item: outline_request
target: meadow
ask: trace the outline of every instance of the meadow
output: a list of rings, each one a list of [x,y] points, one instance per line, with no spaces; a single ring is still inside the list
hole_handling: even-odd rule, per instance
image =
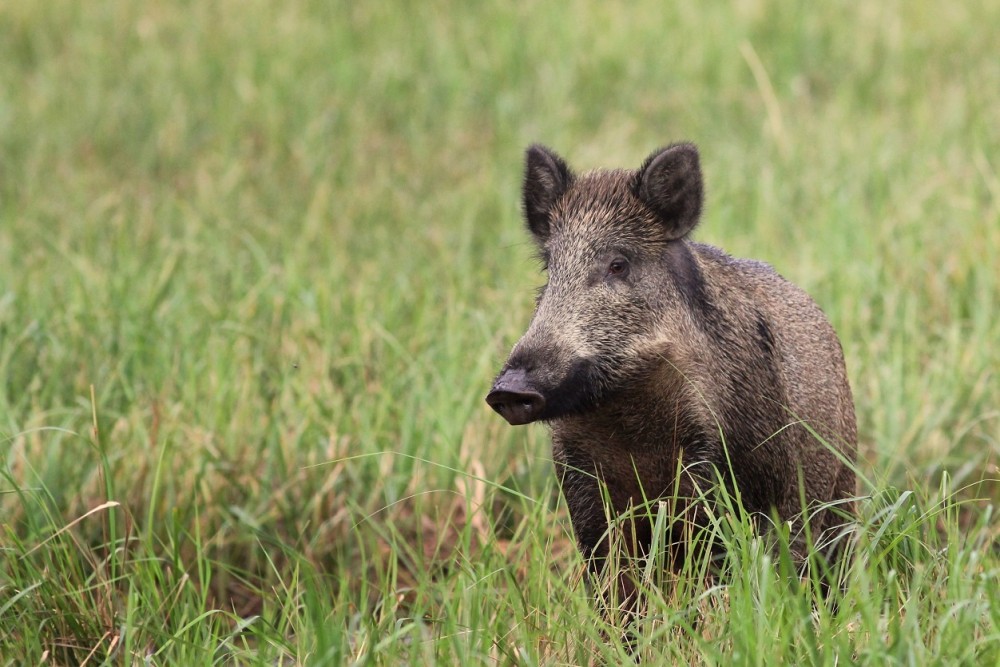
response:
[[[617,664],[633,660],[617,626],[594,608],[554,477],[545,426],[509,427],[482,400],[507,352],[527,325],[542,275],[518,210],[524,148],[534,140],[550,145],[578,168],[635,167],[657,146],[688,139],[700,147],[708,197],[697,239],[770,263],[813,295],[841,334],[860,430],[858,545],[835,605],[817,601],[814,585],[783,568],[734,511],[715,528],[730,550],[730,578],[712,581],[694,571],[650,587],[648,613],[636,626],[635,654],[647,664],[1000,665],[1000,64],[996,43],[1000,3],[984,1],[852,3],[737,0],[722,3],[450,2],[7,0],[0,13],[0,665]]]

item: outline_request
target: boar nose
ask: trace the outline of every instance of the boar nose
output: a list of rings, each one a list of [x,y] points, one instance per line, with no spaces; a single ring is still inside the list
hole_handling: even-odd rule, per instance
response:
[[[508,369],[502,373],[487,396],[485,401],[512,425],[526,424],[537,420],[545,405],[545,399],[538,391],[532,388],[523,369]]]

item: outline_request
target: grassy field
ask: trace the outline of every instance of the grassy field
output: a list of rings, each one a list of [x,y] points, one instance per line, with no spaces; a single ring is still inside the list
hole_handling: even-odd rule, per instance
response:
[[[814,295],[841,334],[855,395],[861,436],[859,542],[839,605],[816,604],[811,585],[774,563],[735,512],[715,527],[730,549],[731,579],[708,582],[694,570],[650,590],[649,613],[637,627],[636,652],[650,664],[1000,664],[1000,174],[1000,4],[993,2],[830,2],[630,3],[627,10],[604,3],[393,3],[119,0],[0,3],[0,664],[614,664],[631,660],[617,627],[594,610],[554,479],[544,426],[510,428],[482,401],[494,374],[528,321],[540,273],[518,213],[523,149],[532,141],[546,142],[580,168],[635,167],[656,146],[685,138],[700,145],[709,198],[697,239],[766,261]]]

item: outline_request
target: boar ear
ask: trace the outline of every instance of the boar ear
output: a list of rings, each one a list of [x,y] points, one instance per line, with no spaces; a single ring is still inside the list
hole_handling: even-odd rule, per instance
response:
[[[548,237],[551,216],[551,212],[559,198],[567,191],[573,180],[573,175],[562,158],[543,146],[536,144],[527,148],[523,190],[523,207],[528,228],[538,241],[542,242]]]
[[[650,155],[637,174],[636,195],[657,214],[664,226],[669,240],[682,238],[694,228],[698,221],[702,209],[703,187],[698,152],[695,146],[689,143],[679,143],[659,150]]]

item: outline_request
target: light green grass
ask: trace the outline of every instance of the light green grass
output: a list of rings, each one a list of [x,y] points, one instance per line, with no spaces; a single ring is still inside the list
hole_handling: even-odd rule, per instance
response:
[[[676,584],[652,587],[636,650],[652,664],[997,664],[1000,659],[1000,560],[996,543],[1000,436],[1000,72],[995,33],[1000,7],[995,2],[817,3],[777,2],[599,4],[238,2],[12,1],[0,5],[0,644],[2,664],[579,664],[628,660],[617,629],[594,610],[553,478],[545,429],[507,427],[482,401],[494,373],[527,323],[539,274],[517,212],[523,148],[544,141],[580,168],[636,166],[655,147],[681,138],[699,143],[709,197],[698,239],[769,262],[816,297],[842,336],[858,411],[864,483],[858,556],[836,610],[820,603],[732,514],[715,531],[731,548],[732,579],[705,583],[693,569]]]

